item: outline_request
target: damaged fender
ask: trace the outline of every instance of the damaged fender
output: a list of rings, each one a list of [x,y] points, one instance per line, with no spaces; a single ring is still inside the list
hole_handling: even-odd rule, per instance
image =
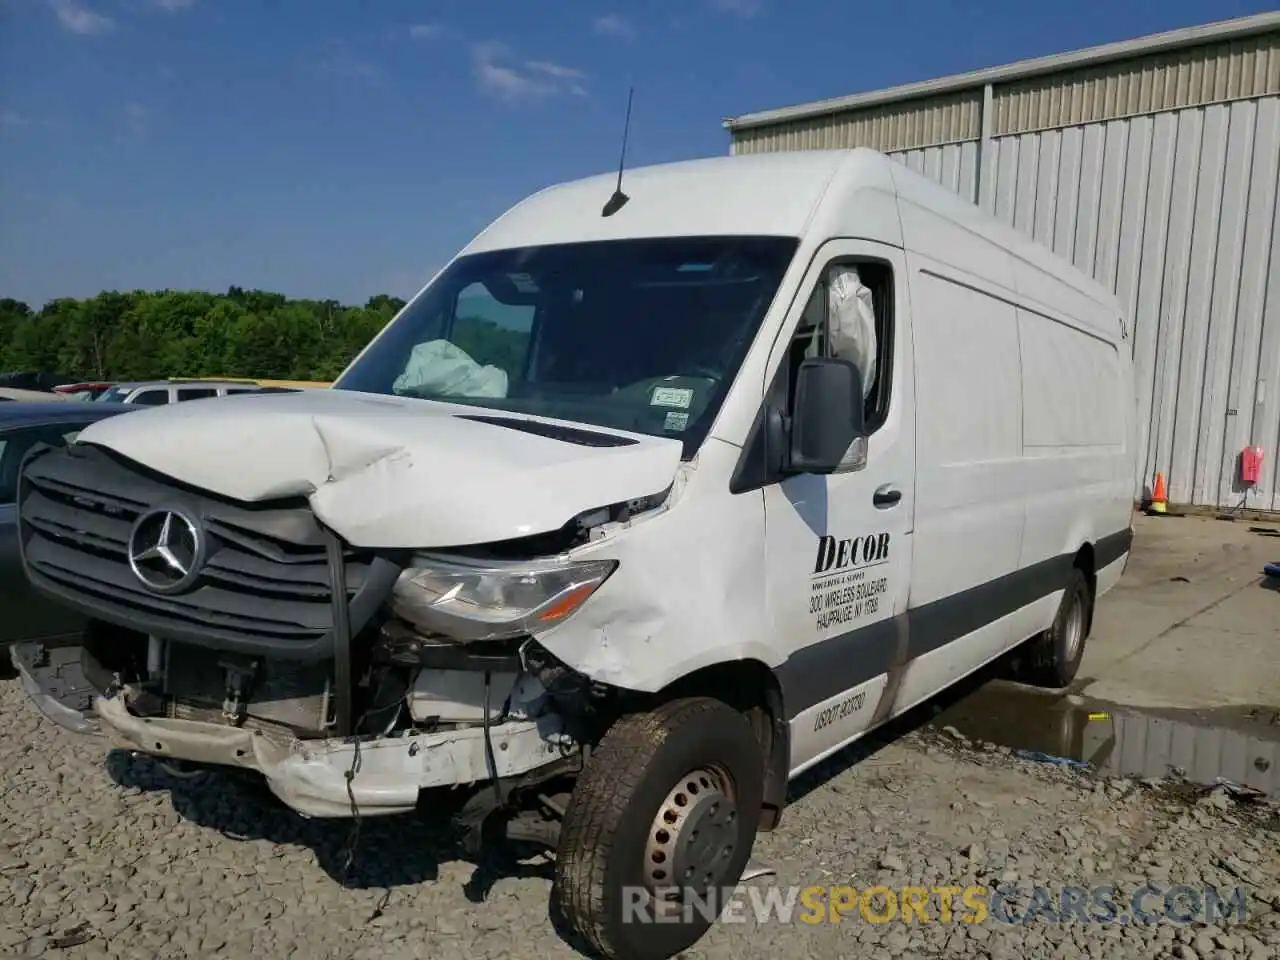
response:
[[[717,663],[754,659],[773,669],[786,658],[773,639],[764,594],[763,496],[759,492],[726,498],[713,482],[692,478],[674,509],[636,521],[616,533],[574,550],[573,558],[618,560],[618,569],[569,620],[539,636],[539,642],[563,663],[597,682],[641,692],[655,692],[694,671]],[[708,471],[711,478],[730,472],[738,448],[712,439],[699,454],[697,472]]]

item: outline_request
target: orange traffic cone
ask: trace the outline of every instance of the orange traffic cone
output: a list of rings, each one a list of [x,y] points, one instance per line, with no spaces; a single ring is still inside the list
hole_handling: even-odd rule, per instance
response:
[[[1148,509],[1150,513],[1159,514],[1163,514],[1167,513],[1168,503],[1165,479],[1163,473],[1157,472],[1155,476],[1155,481],[1150,503]]]

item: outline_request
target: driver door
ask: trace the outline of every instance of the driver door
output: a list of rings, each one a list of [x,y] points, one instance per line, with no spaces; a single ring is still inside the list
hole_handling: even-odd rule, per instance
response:
[[[840,240],[827,243],[815,258],[769,369],[787,368],[790,379],[806,354],[832,354],[831,338],[822,330],[815,339],[807,325],[827,323],[826,279],[832,266],[853,265],[872,292],[876,322],[876,367],[867,401],[867,454],[865,463],[827,476],[795,475],[765,487],[767,603],[774,633],[787,646],[789,658],[778,671],[791,730],[793,774],[833,752],[881,720],[891,704],[890,673],[905,655],[905,614],[908,601],[914,504],[915,448],[910,316],[904,256],[899,248],[864,240]]]

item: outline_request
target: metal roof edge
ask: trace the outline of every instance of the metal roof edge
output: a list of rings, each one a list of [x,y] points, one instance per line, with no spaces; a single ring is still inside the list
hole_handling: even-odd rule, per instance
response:
[[[905,100],[961,91],[986,85],[1193,46],[1256,35],[1280,28],[1280,10],[1175,30],[1007,64],[878,90],[760,111],[722,119],[723,128],[735,131]]]

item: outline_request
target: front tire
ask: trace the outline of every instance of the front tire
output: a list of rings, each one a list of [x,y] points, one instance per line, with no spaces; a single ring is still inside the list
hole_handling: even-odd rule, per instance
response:
[[[650,712],[623,717],[614,724],[591,755],[576,784],[562,825],[552,898],[564,920],[600,954],[613,960],[666,960],[692,945],[709,929],[735,889],[749,858],[762,811],[764,764],[760,746],[747,718],[724,703],[710,698],[686,698],[665,703]]]

